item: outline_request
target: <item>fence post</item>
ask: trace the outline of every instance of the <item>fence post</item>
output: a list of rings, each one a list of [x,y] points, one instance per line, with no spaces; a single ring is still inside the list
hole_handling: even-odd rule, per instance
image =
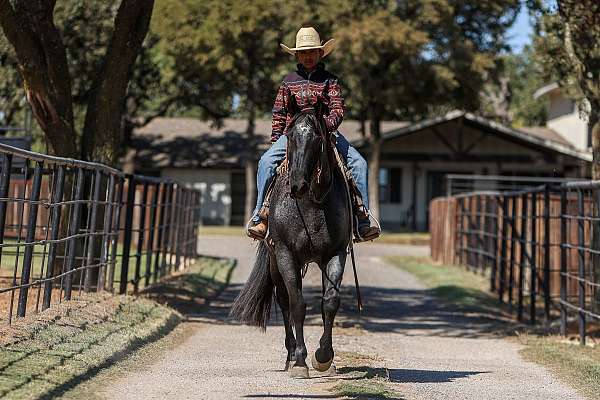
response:
[[[537,251],[537,192],[532,193],[531,214],[531,238],[530,267],[531,280],[530,285],[530,320],[531,324],[535,324],[536,320],[536,305],[537,283],[536,257]]]
[[[132,224],[135,201],[135,197],[136,183],[134,175],[127,175],[128,183],[128,188],[126,204],[125,224],[124,231],[123,250],[121,264],[121,269],[119,293],[121,294],[125,294],[127,289],[128,278],[129,260],[131,243],[132,233]]]
[[[110,289],[110,293],[114,292],[115,270],[116,266],[118,242],[120,234],[120,226],[121,212],[123,204],[122,199],[125,179],[123,177],[119,177],[117,190],[115,202],[116,207],[115,218],[114,222],[115,226],[113,230],[114,232],[111,238],[111,249],[110,266],[108,276],[108,282]]]
[[[140,221],[138,225],[139,230],[138,237],[136,252],[135,278],[134,285],[134,293],[138,293],[139,287],[140,274],[141,266],[141,258],[145,236],[145,227],[146,207],[148,192],[148,182],[144,181],[143,185],[143,189],[142,198],[140,206]]]
[[[95,239],[98,204],[100,197],[102,174],[100,170],[98,169],[95,174],[92,198],[92,208],[90,222],[88,229],[89,234],[87,258],[86,259],[87,267],[81,272],[85,274],[84,287],[84,291],[89,293],[92,283],[93,273],[93,269],[88,266],[93,265],[95,249],[94,246]]]
[[[519,250],[520,248],[519,257],[519,269],[518,306],[517,317],[520,322],[523,317],[523,301],[525,277],[526,252],[527,244],[527,213],[528,195],[525,193],[521,195],[521,228],[519,243],[520,243]]]
[[[567,189],[563,187],[561,190],[561,199],[560,197],[561,209],[560,216],[561,226],[560,263],[560,301],[561,323],[560,331],[562,336],[567,336],[567,309],[566,307],[567,295],[567,220],[566,216],[567,210]]]
[[[21,285],[25,285],[29,284],[34,248],[35,237],[36,226],[39,204],[38,204],[40,193],[42,178],[43,163],[39,160],[35,166],[32,186],[32,192],[30,198],[29,207],[28,224],[26,237],[26,241],[21,278]],[[20,288],[17,314],[20,317],[25,317],[28,294],[28,286]]]
[[[544,274],[543,279],[544,301],[544,309],[545,321],[547,324],[550,320],[550,250],[551,252],[550,243],[550,186],[545,184],[544,195]]]
[[[578,254],[579,258],[578,269],[578,291],[579,323],[579,330],[580,344],[585,346],[586,340],[586,325],[585,304],[585,249],[586,245],[584,235],[584,215],[585,215],[583,190],[578,188],[578,209],[579,213],[578,226]]]
[[[475,225],[476,231],[474,237],[473,249],[477,249],[479,250],[475,255],[475,268],[477,272],[483,272],[484,268],[484,258],[482,252],[484,249],[479,245],[483,243],[483,236],[482,232],[484,229],[482,225],[482,204],[483,196],[481,195],[474,196],[475,204]]]
[[[7,204],[8,200],[6,200],[8,197],[9,188],[12,165],[12,154],[8,154],[4,153],[2,157],[2,164],[0,174],[0,198],[5,199],[0,201],[0,244],[4,244],[4,239],[6,216]],[[0,260],[1,262],[3,248],[0,245]]]
[[[160,209],[158,230],[157,245],[154,267],[155,269],[154,273],[155,275],[155,283],[162,276],[161,259],[161,255],[163,248],[163,241],[166,206],[165,204],[166,200],[167,190],[167,183],[162,183],[162,190],[160,196]]]
[[[65,170],[64,166],[61,165],[57,167],[57,173],[51,199],[51,234],[50,236],[51,242],[49,246],[46,275],[46,279],[50,279],[54,273],[54,266],[58,244],[55,242],[58,240],[60,232],[60,227],[61,211],[62,207],[61,203],[63,198],[64,186]],[[50,306],[52,293],[53,282],[49,280],[45,282],[44,289],[44,295],[43,299],[42,310],[46,309]]]
[[[65,288],[64,291],[64,300],[71,300],[72,280],[72,275],[71,271],[74,267],[76,248],[77,238],[73,237],[79,232],[80,218],[81,200],[83,196],[83,190],[84,172],[82,168],[78,166],[77,171],[77,180],[73,205],[73,209],[72,218],[69,223],[67,249],[67,256],[66,275],[64,281]]]
[[[516,205],[517,201],[517,197],[514,195],[510,197],[512,197],[511,217],[510,216],[511,226],[511,238],[510,261],[509,275],[508,290],[508,296],[509,308],[512,313],[513,310],[513,300],[514,278],[515,253],[516,235],[516,221],[517,209]]]
[[[507,235],[508,222],[507,218],[508,210],[508,204],[506,195],[502,195],[498,197],[502,202],[502,214],[501,237],[500,236],[501,243],[501,247],[500,252],[501,252],[499,265],[500,269],[498,273],[499,279],[499,283],[498,298],[500,302],[504,301],[503,295],[505,290],[506,282],[506,272],[508,259],[507,258],[507,241],[508,233]]]
[[[158,200],[160,185],[160,183],[155,183],[151,203],[151,209],[149,225],[149,233],[147,249],[146,264],[146,274],[145,285],[148,286],[150,281],[151,270],[152,260],[154,250],[154,236],[156,228],[156,219],[158,204]],[[157,283],[157,272],[155,268],[153,272],[152,270],[153,281]]]
[[[464,202],[466,198],[462,197],[458,199],[459,210],[457,213],[459,217],[459,229],[457,233],[458,237],[456,242],[458,245],[458,257],[460,265],[465,265],[464,258],[463,240],[464,228],[464,217],[465,211]]]
[[[166,275],[167,268],[169,261],[169,255],[170,233],[171,228],[170,225],[170,218],[172,210],[172,194],[173,184],[169,182],[166,186],[166,194],[164,208],[164,216],[163,235],[162,250],[163,254],[162,257],[162,261],[160,265],[160,276],[163,277]]]
[[[491,238],[491,251],[493,255],[491,262],[490,287],[491,292],[496,292],[496,282],[498,270],[499,262],[498,248],[499,232],[499,226],[498,222],[499,216],[499,209],[498,198],[490,196],[490,205],[489,209],[490,217],[492,224],[491,229],[493,233]]]
[[[100,258],[100,265],[98,271],[97,291],[102,291],[105,287],[105,276],[109,259],[109,252],[111,240],[112,210],[113,212],[114,193],[115,179],[113,174],[110,174],[108,183],[108,187],[106,195],[106,203],[104,209],[103,234],[102,235],[102,246]]]

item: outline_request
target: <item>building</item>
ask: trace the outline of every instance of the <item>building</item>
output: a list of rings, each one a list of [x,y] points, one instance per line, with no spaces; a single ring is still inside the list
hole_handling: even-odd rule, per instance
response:
[[[517,176],[580,177],[586,175],[591,158],[590,152],[580,148],[548,126],[516,129],[465,112],[452,112],[444,116],[414,123],[402,122],[384,122],[381,129],[383,141],[380,176],[380,218],[384,229],[427,230],[428,203],[431,199],[445,193],[445,175],[451,173],[469,173]],[[205,122],[187,118],[158,118],[134,133],[133,143],[135,171],[146,174],[168,176],[194,185],[203,191],[203,221],[207,224],[242,225],[245,193],[245,182],[241,156],[248,143],[244,135],[246,125],[244,120],[226,119],[221,127],[215,127]],[[356,121],[345,121],[339,130],[368,158],[369,149],[361,132],[363,125]],[[270,134],[270,120],[257,120],[256,134],[263,150],[267,148]]]
[[[547,99],[547,107],[548,119],[546,124],[547,128],[552,129],[579,150],[587,151],[591,146],[591,127],[584,116],[585,112],[582,113],[576,101],[565,96],[557,83],[552,83],[537,90],[534,94],[535,98],[543,97]]]

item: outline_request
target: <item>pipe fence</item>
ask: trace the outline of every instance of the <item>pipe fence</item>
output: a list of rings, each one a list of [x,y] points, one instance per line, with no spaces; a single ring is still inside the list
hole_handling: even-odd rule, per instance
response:
[[[200,193],[173,180],[128,174],[100,164],[44,155],[0,144],[0,317],[10,324],[15,317],[23,317],[32,311],[38,312],[65,300],[69,300],[83,292],[106,291],[122,294],[130,292],[137,293],[140,288],[159,281],[164,277],[189,265],[197,255],[197,234],[200,223]]]
[[[581,343],[585,344],[586,336],[598,333],[600,317],[600,181],[577,181],[555,185],[549,184],[521,191],[489,192],[476,192],[432,200],[430,208],[432,258],[437,262],[462,265],[489,277],[491,291],[514,312],[519,320],[526,320],[534,325],[541,318],[547,323],[560,318],[561,334],[566,335],[576,328]]]

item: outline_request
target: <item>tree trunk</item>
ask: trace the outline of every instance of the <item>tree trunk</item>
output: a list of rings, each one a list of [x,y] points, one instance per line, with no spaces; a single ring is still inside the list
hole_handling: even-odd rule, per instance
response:
[[[600,119],[597,111],[592,109],[590,115],[589,122],[592,127],[592,134],[591,132],[593,157],[592,168],[592,179],[596,180],[600,180]],[[592,231],[591,248],[597,252],[600,251],[600,222],[596,220],[592,225]],[[592,256],[593,275],[595,283],[600,283],[600,255],[595,252]],[[593,214],[596,219],[600,216],[600,188],[593,191],[594,198],[593,205]],[[592,302],[592,311],[596,313],[600,311],[600,290],[594,286],[594,297],[596,301]]]
[[[256,200],[256,193],[257,189],[256,184],[256,152],[257,152],[254,134],[255,130],[255,121],[254,112],[250,112],[247,122],[246,136],[248,141],[248,150],[244,158],[246,194],[245,192],[244,219],[245,222],[249,221],[252,216]]]
[[[74,125],[70,75],[66,55],[66,51],[61,39],[60,34],[53,21],[54,2],[35,0],[19,0],[11,1],[1,0],[0,5],[0,24],[7,39],[15,49],[20,71],[24,84],[27,99],[31,106],[33,114],[48,139],[49,152],[55,155],[73,158],[77,156],[77,144]]]
[[[370,122],[370,127],[369,144],[370,150],[368,172],[369,172],[368,179],[369,203],[370,211],[375,218],[379,219],[380,214],[379,205],[379,174],[381,154],[381,144],[382,146],[380,131],[380,120],[372,116]]]
[[[132,73],[132,69],[147,34],[154,4],[154,0],[123,0],[116,15],[113,35],[99,72],[94,82],[87,108],[81,147],[81,157],[99,162],[115,165],[121,153],[122,147],[122,116],[124,112],[127,87]]]

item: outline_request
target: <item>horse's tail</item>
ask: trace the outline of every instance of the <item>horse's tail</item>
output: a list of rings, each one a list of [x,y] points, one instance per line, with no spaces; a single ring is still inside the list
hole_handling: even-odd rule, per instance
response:
[[[232,305],[230,315],[244,324],[261,327],[264,332],[270,316],[270,312],[274,286],[270,273],[270,259],[267,247],[262,241],[258,247],[256,259],[253,270],[244,286]]]

